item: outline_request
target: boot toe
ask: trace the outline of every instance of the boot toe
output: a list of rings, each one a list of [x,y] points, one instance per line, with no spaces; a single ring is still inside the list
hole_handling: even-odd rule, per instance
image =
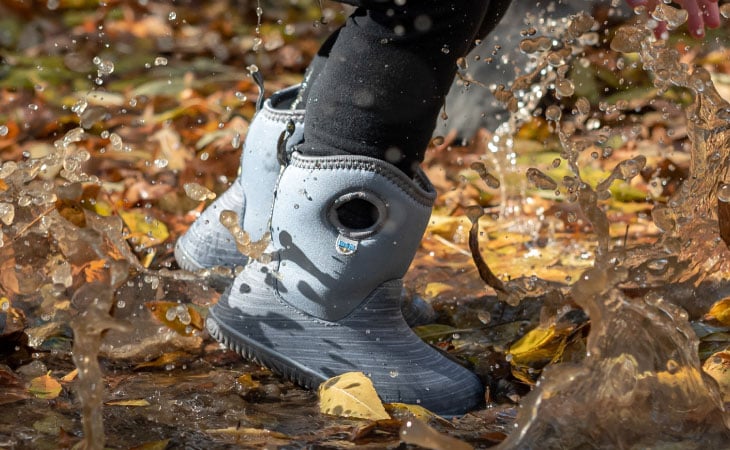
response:
[[[400,281],[385,283],[373,292],[361,305],[345,318],[336,322],[327,322],[301,312],[277,297],[275,291],[262,280],[247,279],[246,273],[260,273],[249,266],[222,297],[220,302],[211,308],[207,323],[211,335],[249,359],[253,359],[307,388],[314,388],[327,379],[346,372],[359,371],[369,376],[384,403],[397,402],[420,405],[438,414],[446,416],[462,415],[483,403],[483,387],[477,376],[449,359],[417,337],[404,321],[399,307]]]

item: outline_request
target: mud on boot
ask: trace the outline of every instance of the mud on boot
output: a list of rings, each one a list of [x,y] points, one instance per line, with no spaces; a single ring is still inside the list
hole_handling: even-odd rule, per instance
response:
[[[433,187],[420,170],[412,180],[387,162],[361,156],[307,157],[294,152],[278,183],[271,218],[270,262],[251,261],[208,313],[207,328],[214,337],[247,358],[255,360],[306,387],[313,388],[332,376],[351,371],[361,371],[370,377],[383,401],[419,404],[441,415],[458,415],[473,409],[483,401],[483,386],[476,376],[418,338],[406,324],[401,311],[402,278],[413,258],[429,218],[435,194]]]

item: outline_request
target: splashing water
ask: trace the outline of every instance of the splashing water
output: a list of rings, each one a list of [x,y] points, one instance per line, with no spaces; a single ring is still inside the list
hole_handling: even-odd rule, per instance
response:
[[[725,409],[716,383],[702,371],[698,354],[699,341],[688,321],[688,313],[679,306],[688,289],[692,290],[716,272],[726,272],[730,263],[730,251],[719,235],[717,208],[719,203],[727,200],[730,175],[730,105],[719,96],[705,69],[680,63],[679,55],[664,42],[653,40],[646,29],[634,26],[618,30],[611,46],[615,51],[638,52],[645,68],[655,75],[655,84],[661,91],[676,86],[687,88],[694,94],[694,102],[686,111],[691,145],[690,175],[665,206],[655,206],[652,216],[663,233],[652,248],[609,249],[608,219],[598,203],[610,196],[608,188],[614,180],[628,180],[637,175],[647,161],[642,155],[622,162],[594,190],[581,177],[577,156],[586,148],[576,131],[580,127],[554,119],[567,162],[574,176],[563,181],[571,200],[577,202],[592,224],[599,241],[594,268],[586,271],[569,290],[569,297],[586,311],[591,321],[584,362],[555,364],[545,370],[536,388],[521,404],[515,431],[498,448],[540,449],[575,448],[695,448],[699,445],[710,448],[723,448],[730,438],[730,416]],[[646,293],[638,298],[630,298],[623,287],[637,285]],[[665,8],[657,13],[667,20],[671,10]]]

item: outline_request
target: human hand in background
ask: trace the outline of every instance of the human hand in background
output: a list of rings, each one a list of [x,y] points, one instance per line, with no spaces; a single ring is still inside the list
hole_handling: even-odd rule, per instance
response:
[[[688,12],[689,17],[687,23],[690,33],[694,36],[700,38],[704,36],[705,32],[705,28],[715,28],[721,25],[718,0],[673,0]],[[625,0],[633,8],[644,6],[650,14],[662,0]],[[660,22],[658,26],[654,31],[657,37],[661,37],[666,30],[666,23]]]

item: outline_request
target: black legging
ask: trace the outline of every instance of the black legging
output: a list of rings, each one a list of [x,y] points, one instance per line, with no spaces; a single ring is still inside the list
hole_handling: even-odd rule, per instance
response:
[[[342,0],[357,7],[344,25],[327,40],[312,63],[305,79],[303,94],[307,112],[303,142],[298,149],[305,154],[361,154],[389,161],[408,174],[422,161],[438,115],[457,69],[457,59],[466,55],[473,45],[475,38],[485,36],[499,20],[509,4],[509,0]]]

